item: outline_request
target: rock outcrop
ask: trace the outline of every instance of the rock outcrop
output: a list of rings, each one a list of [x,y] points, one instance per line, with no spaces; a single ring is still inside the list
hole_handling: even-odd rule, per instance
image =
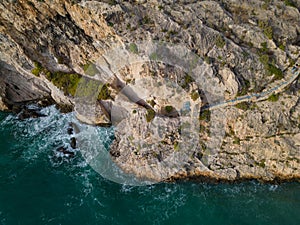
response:
[[[262,101],[250,100],[209,110],[210,106],[264,91],[264,89],[277,86],[288,79],[292,66],[300,60],[300,1],[246,1],[242,0],[228,1],[171,1],[167,0],[133,1],[44,0],[18,1],[3,0],[0,5],[0,110],[13,110],[18,106],[32,102],[54,102],[67,108],[74,107],[78,118],[86,123],[117,127],[111,150],[111,157],[120,168],[139,177],[156,181],[192,178],[222,180],[258,179],[265,181],[300,179],[300,85],[298,76],[278,93],[269,95]],[[171,43],[166,47],[162,43]]]

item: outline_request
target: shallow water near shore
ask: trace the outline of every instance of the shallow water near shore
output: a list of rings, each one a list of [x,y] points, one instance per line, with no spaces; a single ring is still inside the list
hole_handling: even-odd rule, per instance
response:
[[[299,224],[300,218],[300,183],[285,183],[280,185],[262,184],[255,182],[247,182],[236,184],[207,184],[191,182],[182,182],[174,184],[158,184],[146,186],[134,187],[118,184],[103,178],[89,166],[78,151],[72,159],[60,156],[55,150],[60,146],[68,146],[69,137],[66,131],[70,122],[74,120],[73,114],[61,114],[52,106],[42,110],[48,116],[35,119],[19,120],[13,115],[5,113],[0,114],[0,225],[32,224],[68,224],[72,225],[115,224],[185,224],[221,225],[242,224],[275,224],[288,225]],[[107,128],[97,128],[104,147],[111,141],[112,130]]]

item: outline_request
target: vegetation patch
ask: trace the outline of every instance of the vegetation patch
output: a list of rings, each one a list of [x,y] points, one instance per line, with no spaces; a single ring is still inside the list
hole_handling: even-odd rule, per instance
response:
[[[32,74],[36,76],[39,76],[40,74],[43,70],[43,69],[42,65],[38,62],[34,62],[34,66],[35,66],[31,71]]]
[[[210,121],[210,114],[211,114],[209,110],[207,109],[202,111],[201,111],[199,116],[199,120],[206,121]]]
[[[229,134],[227,135],[231,136],[235,136],[235,133],[232,127],[230,125],[229,127]]]
[[[177,151],[179,150],[179,144],[176,140],[174,144],[174,150]]]
[[[261,42],[261,48],[262,46],[261,51],[263,52],[267,52],[268,51],[267,42],[263,42],[262,44]]]
[[[192,82],[193,82],[193,78],[189,75],[186,75],[185,78],[185,83],[188,84]]]
[[[47,72],[46,74],[46,78],[50,81],[57,87],[63,91],[65,95],[69,95],[73,96],[75,95],[78,84],[81,78],[81,75],[77,74],[71,74],[65,73],[58,71],[60,72],[53,72],[55,73]]]
[[[100,82],[90,79],[81,79],[80,84],[77,88],[77,94],[76,92],[77,97],[88,97],[91,99],[96,99],[98,95],[99,91]]]
[[[174,107],[173,106],[167,105],[166,107],[165,105],[165,110],[167,113],[171,113],[174,109]]]
[[[104,100],[111,99],[111,90],[109,88],[109,84],[104,84],[100,86],[100,90],[98,95],[97,100]]]
[[[164,9],[163,5],[159,5],[158,8],[159,10],[163,10]]]
[[[108,3],[110,5],[116,5],[117,3],[117,1],[115,0],[105,0],[104,2]]]
[[[274,75],[274,79],[277,80],[279,80],[283,78],[283,74],[282,70],[278,68],[274,65],[272,64],[268,64],[268,68],[267,66],[268,72],[270,75]]]
[[[268,39],[273,39],[273,30],[271,26],[270,25],[269,26],[267,22],[263,21],[258,21],[258,25],[262,30],[264,34],[265,34]]]
[[[192,91],[191,95],[191,99],[194,101],[196,101],[200,96],[197,90],[193,90],[195,91]]]
[[[277,102],[279,99],[279,94],[273,94],[269,96],[268,101],[275,102]]]
[[[186,88],[190,85],[189,84],[193,82],[194,80],[188,73],[184,78],[183,82],[180,84],[182,84],[181,87],[185,89]]]
[[[135,54],[138,54],[138,48],[136,44],[135,43],[131,43],[129,46],[129,51]]]
[[[262,54],[261,56],[260,54],[259,60],[262,64],[266,66],[267,65],[268,65],[270,60],[268,55],[266,54]]]
[[[239,138],[235,136],[233,141],[233,145],[234,144],[240,145],[240,139]]]
[[[31,71],[34,75],[39,76],[41,72],[45,73],[47,79],[53,83],[57,87],[64,92],[65,95],[69,95],[74,96],[77,90],[79,82],[85,82],[78,91],[78,93],[81,97],[88,96],[92,96],[98,93],[97,99],[102,100],[111,99],[110,92],[108,84],[102,84],[97,81],[89,79],[87,80],[81,80],[82,76],[78,74],[74,73],[66,73],[59,71],[51,73],[51,72],[41,66],[41,64],[37,62],[34,62],[35,68]],[[83,68],[90,72],[90,74],[94,73],[97,68],[93,64],[87,65]]]
[[[79,82],[81,78],[81,75],[74,73],[65,73],[60,71],[52,73],[45,68],[43,68],[41,64],[37,62],[34,62],[35,68],[31,71],[35,76],[39,76],[43,72],[46,76],[46,78],[50,81],[57,87],[64,92],[65,95],[69,95],[74,96]]]
[[[251,86],[249,81],[248,80],[244,80],[244,84],[240,90],[238,91],[237,96],[242,96],[247,94],[250,87]]]
[[[266,164],[265,166],[265,160],[263,158],[257,165],[260,167],[265,168]]]
[[[295,60],[294,60],[290,58],[289,59],[289,67],[293,66],[295,64]]]
[[[99,73],[99,71],[96,66],[96,65],[92,63],[88,63],[84,65],[83,68],[84,71],[86,75],[93,76],[94,76]]]
[[[151,17],[145,16],[140,20],[139,24],[140,22],[140,25],[145,24],[154,24],[154,21],[149,18]]]
[[[216,38],[215,43],[218,48],[223,48],[224,47],[226,43],[224,39],[221,35],[220,35]]]
[[[146,121],[149,123],[150,122],[154,119],[155,115],[155,111],[152,109],[147,109],[146,117]]]
[[[284,0],[285,5],[287,6],[296,7],[295,3],[291,0]]]
[[[202,133],[204,133],[206,131],[206,127],[204,125],[200,124],[199,128],[199,132]]]
[[[264,66],[268,76],[274,75],[274,79],[277,80],[281,79],[283,78],[283,74],[282,70],[275,66],[274,63],[275,62],[271,62],[270,57],[266,54],[261,54],[259,58],[260,61]]]
[[[245,111],[249,109],[250,105],[248,102],[242,102],[235,105],[236,109],[237,108]]]
[[[204,56],[204,60],[207,64],[211,64],[212,62],[212,58],[211,58],[208,56]]]
[[[283,52],[285,49],[285,45],[281,43],[280,43],[278,47],[279,47],[279,50],[280,48]]]
[[[158,53],[153,52],[155,53],[151,53],[149,57],[151,59],[149,60],[157,61],[159,58],[157,54]]]
[[[153,108],[156,104],[156,103],[152,98],[149,102],[149,103]]]
[[[112,99],[111,95],[111,91],[109,88],[109,84],[103,84],[100,82],[95,80],[89,79],[81,79],[80,84],[77,89],[77,97],[81,97],[82,98],[86,97],[92,100],[95,99],[99,100],[103,100]]]

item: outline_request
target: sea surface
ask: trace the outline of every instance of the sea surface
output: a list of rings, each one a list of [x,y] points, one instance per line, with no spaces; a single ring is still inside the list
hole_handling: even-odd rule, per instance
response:
[[[66,157],[55,150],[62,145],[68,148],[69,136],[67,132],[70,122],[75,120],[73,113],[61,114],[52,106],[41,111],[48,116],[35,119],[18,120],[15,115],[0,112],[0,225],[41,225],[46,224],[61,225],[108,225],[112,224],[127,225],[141,224],[146,225],[154,224],[187,225],[191,224],[208,225],[241,225],[245,224],[286,225],[300,225],[300,183],[287,183],[279,185],[263,184],[255,182],[246,182],[238,184],[210,184],[190,182],[184,182],[172,184],[163,183],[144,186],[132,186],[116,183],[104,178],[93,170],[79,151],[75,152],[75,157]],[[97,132],[97,136],[103,144],[103,148],[108,148],[114,132],[109,128],[95,128]]]

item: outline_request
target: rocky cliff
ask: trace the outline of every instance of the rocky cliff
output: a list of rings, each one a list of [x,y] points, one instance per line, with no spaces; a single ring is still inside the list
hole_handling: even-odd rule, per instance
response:
[[[181,0],[177,1],[161,0],[141,1],[33,0],[29,1],[15,0],[3,0],[0,4],[0,76],[1,110],[12,110],[17,106],[31,102],[50,102],[52,98],[57,104],[74,107],[80,120],[87,123],[116,126],[116,137],[111,150],[111,156],[115,163],[125,171],[155,181],[189,178],[224,180],[255,179],[266,181],[300,179],[300,85],[295,64],[299,63],[300,49],[300,4],[298,0],[205,1]]]

